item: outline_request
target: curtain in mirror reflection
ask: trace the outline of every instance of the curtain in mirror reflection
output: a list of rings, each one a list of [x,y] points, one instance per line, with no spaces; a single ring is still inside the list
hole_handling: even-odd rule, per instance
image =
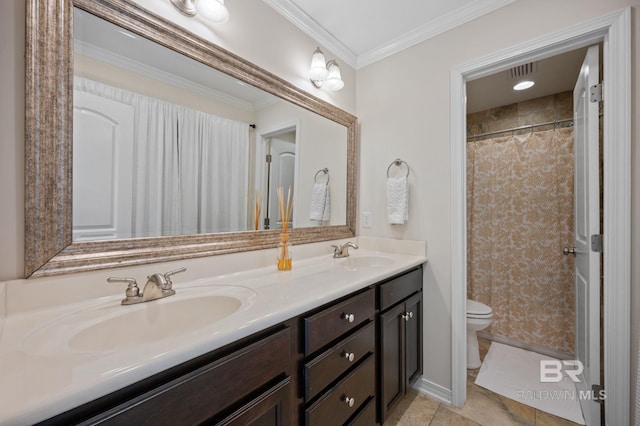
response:
[[[74,240],[89,240],[240,231],[249,229],[248,208],[249,126],[243,123],[194,110],[76,76],[74,86],[74,193],[73,224]]]

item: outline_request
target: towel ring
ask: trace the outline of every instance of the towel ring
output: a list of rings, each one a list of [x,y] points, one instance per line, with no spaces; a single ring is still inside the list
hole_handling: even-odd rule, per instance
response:
[[[328,184],[330,180],[330,177],[328,168],[325,168],[320,170],[315,174],[314,178],[314,182],[317,183],[319,183],[317,179],[319,174],[322,173],[323,173],[326,175],[327,179],[326,184]]]
[[[408,164],[405,161],[398,158],[399,159],[394,160],[388,167],[387,171],[387,175],[388,179],[390,177],[389,174],[391,167],[395,165],[395,166],[399,167],[403,164],[406,166],[407,170],[406,177],[408,177],[410,172],[410,168]]]

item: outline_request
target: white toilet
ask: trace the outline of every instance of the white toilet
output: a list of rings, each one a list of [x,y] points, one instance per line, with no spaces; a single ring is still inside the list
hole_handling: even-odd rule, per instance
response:
[[[477,331],[487,328],[492,322],[492,309],[488,306],[482,303],[473,300],[467,299],[467,369],[478,369],[481,365],[477,335]]]

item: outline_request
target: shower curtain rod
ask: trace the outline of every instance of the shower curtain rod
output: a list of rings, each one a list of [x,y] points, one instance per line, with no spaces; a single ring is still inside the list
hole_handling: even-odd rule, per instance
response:
[[[492,135],[496,134],[512,132],[550,125],[555,125],[564,123],[568,122],[573,122],[573,117],[568,119],[556,120],[548,122],[536,124],[526,125],[521,126],[508,129],[501,130],[472,135],[467,137],[467,140],[479,137]],[[573,123],[571,125],[566,127],[572,127]]]

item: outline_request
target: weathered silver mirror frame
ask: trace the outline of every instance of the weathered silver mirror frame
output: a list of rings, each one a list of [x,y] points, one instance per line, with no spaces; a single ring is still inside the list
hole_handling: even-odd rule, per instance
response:
[[[216,69],[347,127],[347,210],[346,225],[292,229],[292,244],[297,244],[353,237],[356,228],[357,120],[355,116],[311,95],[247,61],[126,0],[28,0],[26,30],[25,203],[25,277],[34,277],[183,259],[276,247],[279,230],[258,231],[85,242],[72,242],[72,152],[73,10],[75,6],[208,65]]]

